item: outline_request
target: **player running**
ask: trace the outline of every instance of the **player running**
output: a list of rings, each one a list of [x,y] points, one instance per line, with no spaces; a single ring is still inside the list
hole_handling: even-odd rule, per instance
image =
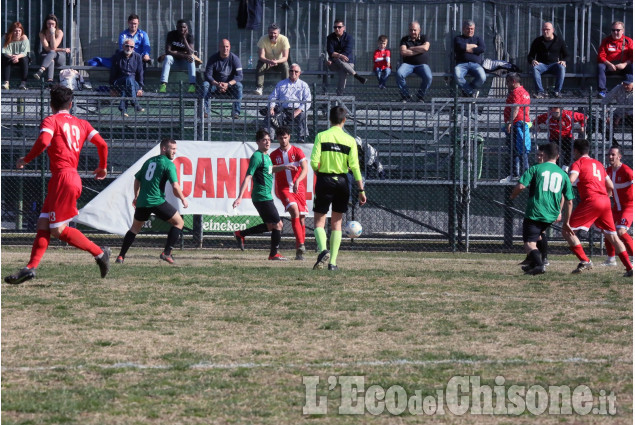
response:
[[[240,249],[244,251],[244,241],[247,236],[271,231],[271,242],[269,260],[278,261],[286,261],[287,259],[278,253],[283,225],[272,198],[273,174],[283,170],[296,171],[297,167],[291,164],[273,166],[271,159],[267,153],[271,144],[270,136],[265,129],[259,129],[256,133],[256,140],[258,149],[251,157],[245,177],[242,182],[238,196],[232,205],[235,210],[240,204],[243,196],[253,179],[254,184],[251,196],[253,204],[262,219],[263,223],[241,231],[236,231],[234,235]]]
[[[545,232],[559,217],[563,198],[567,204],[571,204],[574,197],[571,183],[567,175],[556,163],[559,156],[559,149],[557,144],[549,143],[537,147],[542,154],[542,161],[528,169],[521,177],[518,184],[514,188],[510,197],[512,199],[516,198],[525,188],[529,187],[529,195],[523,225],[523,238],[525,251],[529,258],[529,264],[522,267],[526,274],[533,275],[545,273],[545,265],[542,258],[546,258],[546,245],[540,244]]]
[[[167,182],[171,183],[174,196],[180,199],[184,208],[189,207],[178,182],[176,168],[173,162],[176,154],[177,145],[175,140],[165,138],[161,140],[160,146],[161,154],[147,160],[135,175],[133,205],[135,209],[133,224],[124,237],[123,243],[116,263],[124,263],[125,255],[134,241],[136,236],[141,230],[144,223],[153,213],[162,220],[172,225],[168,233],[164,250],[160,255],[160,259],[174,265],[174,259],[171,252],[182,234],[184,222],[181,216],[175,207],[165,200],[164,190]]]
[[[628,165],[621,163],[622,155],[622,149],[618,146],[613,146],[609,149],[608,156],[608,160],[610,165],[606,170],[607,174],[613,183],[613,202],[612,211],[614,223],[615,223],[618,237],[622,240],[629,255],[633,256],[633,240],[628,232],[633,220],[633,171]],[[616,266],[615,249],[608,239],[606,241],[606,249],[608,258],[600,265],[605,266]]]
[[[72,90],[56,84],[50,91],[50,106],[53,113],[42,121],[39,136],[28,154],[17,161],[16,168],[22,169],[46,149],[50,162],[51,178],[48,184],[47,194],[37,224],[37,231],[28,264],[15,274],[5,277],[5,282],[12,284],[19,284],[35,277],[37,268],[49,245],[51,236],[92,254],[99,267],[102,279],[106,276],[109,270],[109,262],[110,248],[106,247],[101,248],[91,241],[79,230],[67,225],[78,214],[77,201],[82,191],[82,182],[77,170],[80,152],[85,142],[89,141],[97,147],[100,163],[93,173],[98,181],[104,179],[108,173],[106,169],[108,150],[107,144],[91,124],[70,114],[73,98]]]
[[[625,277],[632,277],[632,266],[624,246],[620,239],[617,235],[611,211],[611,205],[608,193],[613,191],[613,183],[606,173],[605,169],[601,163],[589,156],[590,146],[588,141],[584,139],[577,139],[574,143],[573,153],[575,161],[571,167],[569,177],[572,184],[578,183],[578,190],[580,198],[580,202],[571,214],[571,204],[565,204],[562,215],[563,223],[562,235],[567,241],[572,252],[581,260],[577,267],[572,273],[580,273],[587,269],[592,269],[593,265],[590,259],[585,254],[581,244],[575,233],[579,228],[588,231],[593,224],[605,233],[605,238],[614,246],[619,258],[626,268]]]
[[[291,216],[291,222],[296,241],[296,260],[304,260],[303,254],[306,252],[305,245],[305,217],[308,212],[306,204],[306,183],[305,179],[308,172],[308,163],[304,153],[301,149],[290,144],[290,130],[286,127],[279,127],[276,132],[276,137],[280,145],[280,147],[272,152],[270,156],[272,163],[278,165],[285,165],[290,164],[298,167],[295,171],[287,170],[278,171],[275,175],[275,193]]]

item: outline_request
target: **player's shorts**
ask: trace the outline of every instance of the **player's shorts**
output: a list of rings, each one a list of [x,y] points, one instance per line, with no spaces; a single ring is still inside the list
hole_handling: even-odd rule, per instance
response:
[[[584,201],[577,205],[573,212],[569,221],[570,226],[573,230],[577,230],[581,229],[587,231],[594,224],[598,228],[606,233],[616,233],[616,229],[614,224],[610,201],[608,197],[604,197],[589,201]]]
[[[614,221],[616,228],[620,228],[629,229],[633,222],[633,206],[632,205],[628,206],[623,206],[622,210],[618,211],[614,209],[612,212]]]
[[[136,220],[145,222],[149,219],[151,214],[154,213],[156,217],[164,221],[168,221],[174,216],[177,210],[173,205],[166,201],[158,206],[148,207],[138,207],[135,209],[134,218]]]
[[[541,235],[546,229],[550,227],[552,223],[542,222],[537,221],[526,218],[523,221],[523,242],[536,242],[540,239]]]
[[[48,184],[48,191],[42,208],[40,217],[49,219],[49,228],[56,228],[64,225],[78,215],[77,203],[82,191],[82,183],[79,174],[73,169],[69,169],[68,171],[64,170],[54,174],[51,178]]]
[[[297,205],[300,215],[307,215],[308,211],[306,203],[306,192],[297,193],[291,192],[287,189],[281,191],[281,193],[276,192],[276,196],[280,199],[285,208],[285,211],[287,211],[291,205]]]
[[[278,212],[273,201],[274,200],[268,200],[264,201],[253,201],[254,206],[257,210],[261,218],[265,224],[270,223],[276,224],[281,220]]]
[[[348,181],[346,174],[330,174],[318,173],[316,179],[313,211],[324,214],[328,213],[329,208],[332,204],[332,211],[339,213],[346,213],[348,208],[348,204],[350,196],[350,191]]]

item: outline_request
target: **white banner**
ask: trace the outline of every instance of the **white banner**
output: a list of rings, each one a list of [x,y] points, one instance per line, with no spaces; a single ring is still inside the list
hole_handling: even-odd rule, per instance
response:
[[[181,214],[234,215],[233,214],[259,216],[251,201],[251,187],[247,190],[237,211],[233,210],[232,205],[240,189],[240,184],[246,173],[251,155],[257,148],[256,142],[217,142],[195,141],[177,141],[177,152],[174,160],[180,185],[190,205],[185,210],[180,201],[174,197],[169,181],[165,188],[166,200],[176,207]],[[134,193],[134,176],[146,160],[160,153],[159,143],[141,158],[80,210],[79,214],[73,221],[107,232],[122,235],[127,232],[133,222],[134,208],[132,204]],[[307,178],[307,207],[312,217],[314,177],[313,170],[309,167]],[[309,161],[313,144],[298,144]],[[274,202],[280,213],[284,210],[282,203],[273,195]],[[270,152],[276,149],[278,144],[273,142]]]

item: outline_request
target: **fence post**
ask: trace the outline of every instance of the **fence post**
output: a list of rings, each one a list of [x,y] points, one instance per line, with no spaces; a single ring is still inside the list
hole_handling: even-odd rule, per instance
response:
[[[180,132],[180,139],[183,140],[184,136],[184,126],[185,122],[184,117],[183,91],[183,80],[179,81],[179,110]]]
[[[313,108],[313,134],[316,135],[317,133],[317,122],[318,118],[317,115],[319,107],[319,106],[316,102],[316,97],[317,83],[314,82],[312,85]]]
[[[452,129],[451,136],[453,140],[452,165],[452,182],[448,192],[449,196],[448,229],[449,242],[452,252],[456,252],[456,239],[457,217],[457,173],[458,149],[457,138],[459,133],[458,128],[457,114],[458,112],[458,86],[455,86],[454,93],[454,107],[452,113]]]
[[[513,246],[513,223],[514,215],[512,211],[513,203],[510,197],[511,193],[514,187],[510,185],[505,185],[503,193],[505,206],[503,210],[504,224],[504,236],[503,247],[510,250]]]
[[[44,156],[40,157],[41,168],[40,172],[41,176],[41,206],[45,205],[44,204],[46,190],[45,177],[45,173],[46,161]],[[43,121],[45,117],[45,113],[44,109],[45,107],[44,98],[44,84],[42,79],[40,86],[40,117]]]

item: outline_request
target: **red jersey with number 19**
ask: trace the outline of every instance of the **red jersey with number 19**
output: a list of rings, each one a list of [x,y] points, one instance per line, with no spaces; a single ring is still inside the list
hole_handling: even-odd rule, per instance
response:
[[[585,155],[573,163],[570,170],[570,174],[579,174],[577,184],[577,186],[581,201],[592,201],[599,197],[608,197],[605,182],[607,175],[604,166],[598,161]]]
[[[36,157],[48,146],[47,152],[50,159],[50,167],[52,174],[65,169],[77,169],[81,150],[85,141],[91,141],[100,149],[108,148],[104,140],[98,136],[97,140],[92,140],[98,133],[89,122],[71,115],[68,111],[61,111],[56,114],[46,117],[40,127],[40,136],[29,153],[24,159],[27,164]],[[106,168],[106,155],[100,155],[100,161],[99,168]]]

